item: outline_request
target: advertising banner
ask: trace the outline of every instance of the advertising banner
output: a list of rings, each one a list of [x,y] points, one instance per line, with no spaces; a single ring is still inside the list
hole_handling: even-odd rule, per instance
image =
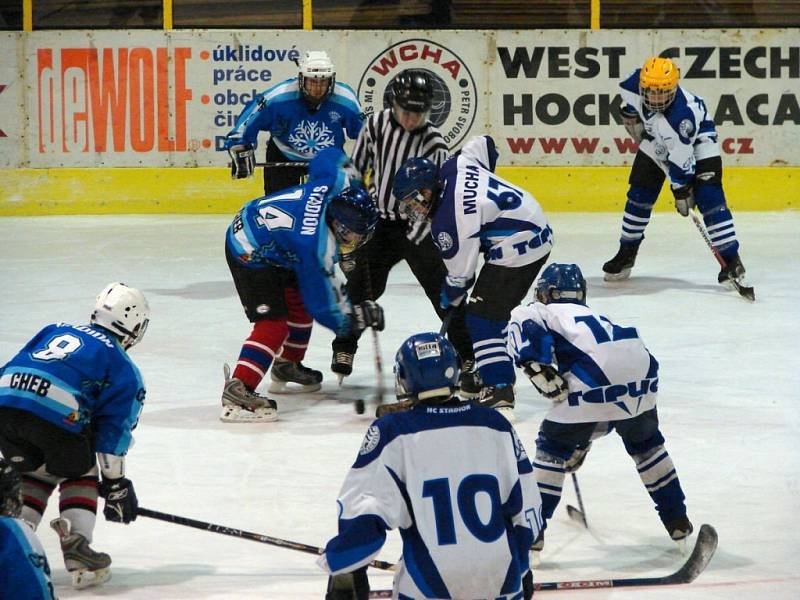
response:
[[[494,31],[68,31],[0,34],[0,167],[117,167],[222,166],[229,160],[221,145],[244,105],[256,95],[298,72],[296,63],[305,49],[326,50],[336,65],[337,79],[353,87],[367,115],[389,103],[388,84],[399,71],[411,67],[429,70],[437,93],[431,117],[455,151],[468,136],[486,133],[494,135],[504,165],[593,166],[629,164],[637,148],[620,124],[618,82],[653,54],[672,56],[681,69],[681,85],[703,98],[718,127],[725,164],[750,166],[799,165],[797,127],[800,123],[800,34],[795,30],[588,31],[582,30]]]

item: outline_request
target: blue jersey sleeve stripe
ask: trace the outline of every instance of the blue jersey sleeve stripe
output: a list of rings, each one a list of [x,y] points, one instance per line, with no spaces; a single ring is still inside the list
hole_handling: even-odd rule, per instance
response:
[[[80,391],[60,378],[46,371],[35,368],[25,366],[23,367],[15,367],[11,366],[3,371],[3,376],[18,373],[31,373],[49,381],[67,393],[76,397],[80,395]]]

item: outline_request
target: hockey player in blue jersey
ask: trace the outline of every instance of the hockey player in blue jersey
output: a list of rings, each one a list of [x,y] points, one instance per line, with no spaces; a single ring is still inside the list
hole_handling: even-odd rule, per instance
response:
[[[226,364],[221,419],[227,422],[275,421],[278,416],[276,402],[255,392],[271,365],[272,393],[290,392],[287,383],[300,383],[299,391],[312,391],[320,388],[322,373],[301,365],[311,333],[313,319],[339,335],[350,335],[370,327],[383,329],[383,311],[370,299],[353,306],[334,267],[342,253],[350,253],[368,240],[374,230],[378,217],[374,202],[360,183],[360,176],[341,150],[332,148],[321,151],[310,163],[308,183],[250,201],[238,212],[226,233],[225,254],[239,297],[253,329],[241,350],[232,378]]]
[[[622,223],[620,247],[616,255],[602,266],[606,282],[627,279],[632,269],[655,203],[665,179],[669,180],[677,211],[686,217],[695,205],[702,214],[710,239],[725,265],[718,274],[718,283],[727,284],[732,279],[743,285],[745,270],[739,256],[739,244],[735,232],[732,214],[727,206],[722,184],[722,164],[717,134],[713,120],[703,99],[679,86],[679,69],[669,58],[653,57],[619,84],[623,101],[622,116],[627,132],[640,143],[629,177],[629,188]]]
[[[534,468],[543,501],[543,515],[546,521],[551,518],[560,499],[565,475],[580,466],[593,439],[616,430],[631,457],[669,535],[680,544],[692,531],[692,525],[687,516],[684,495],[673,462],[664,446],[664,438],[659,430],[656,402],[658,383],[658,362],[648,351],[635,328],[619,326],[586,306],[586,283],[578,265],[553,263],[544,270],[535,288],[536,302],[513,309],[508,328],[509,352],[540,393],[554,402],[540,426]],[[544,541],[541,536],[534,549],[541,550]]]
[[[468,141],[461,150],[444,164],[440,171],[428,159],[414,158],[407,160],[395,177],[394,194],[400,200],[400,209],[412,220],[431,219],[431,234],[444,260],[447,271],[441,294],[441,307],[447,308],[459,305],[473,288],[466,306],[466,324],[472,340],[476,364],[482,385],[478,400],[481,404],[501,410],[507,418],[513,418],[515,374],[513,364],[507,353],[504,332],[511,309],[523,300],[553,247],[552,230],[541,207],[530,193],[504,180],[494,173],[498,155],[491,136],[477,136]],[[486,261],[478,274],[478,260],[481,253]]]
[[[66,567],[76,587],[99,584],[108,579],[111,560],[108,554],[95,552],[90,545],[95,524],[98,494],[105,498],[104,514],[107,520],[128,523],[136,518],[137,500],[132,482],[125,475],[125,459],[144,403],[145,389],[140,372],[128,355],[128,350],[143,338],[149,321],[149,307],[141,292],[121,283],[111,283],[99,293],[88,325],[51,324],[43,328],[0,371],[0,449],[4,457],[21,473],[24,504],[22,518],[38,528],[49,498],[57,484],[60,491],[60,519],[56,520]]]
[[[318,564],[331,575],[326,600],[365,600],[370,590],[365,567],[379,553],[389,529],[399,529],[403,542],[403,552],[394,581],[393,597],[403,599],[489,598],[499,600],[521,600],[533,596],[533,581],[529,566],[529,547],[541,528],[541,501],[528,457],[511,424],[496,411],[459,400],[455,394],[460,372],[460,359],[450,342],[437,333],[420,333],[405,340],[395,357],[397,399],[412,399],[411,410],[388,414],[372,423],[338,497],[339,534],[329,541]]]
[[[49,600],[57,600],[50,577],[50,568],[44,550],[31,525],[19,518],[22,507],[22,495],[20,475],[6,460],[0,457],[0,599]]]
[[[228,133],[224,146],[232,157],[232,176],[237,179],[252,176],[255,166],[255,152],[258,134],[262,131],[270,132],[270,137],[266,150],[266,166],[264,170],[264,190],[266,195],[300,183],[306,172],[305,166],[269,166],[273,163],[293,162],[306,163],[320,151],[327,148],[343,148],[346,134],[350,139],[356,139],[363,124],[363,116],[356,93],[347,85],[337,81],[333,64],[325,51],[306,51],[300,63],[298,76],[286,80],[258,95],[244,107],[233,129]]]

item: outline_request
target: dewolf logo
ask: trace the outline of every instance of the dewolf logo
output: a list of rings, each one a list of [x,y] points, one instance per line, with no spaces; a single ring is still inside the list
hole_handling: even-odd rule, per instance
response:
[[[434,97],[430,120],[441,132],[450,149],[459,145],[471,129],[477,110],[477,94],[475,82],[466,64],[452,50],[426,39],[409,39],[397,43],[387,48],[372,60],[364,70],[358,88],[358,97],[367,116],[391,106],[391,81],[403,70],[411,68],[426,70],[431,77],[434,89]]]

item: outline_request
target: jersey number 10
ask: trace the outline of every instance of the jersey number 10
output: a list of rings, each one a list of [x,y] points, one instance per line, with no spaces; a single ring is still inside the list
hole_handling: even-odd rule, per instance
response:
[[[465,527],[475,538],[486,543],[494,542],[506,532],[502,511],[502,505],[497,478],[488,474],[472,474],[464,478],[457,487],[455,508],[452,500],[450,482],[449,478],[442,478],[427,480],[423,483],[422,497],[432,499],[436,523],[438,545],[457,544],[454,511],[456,507]],[[483,494],[488,497],[491,510],[488,520],[484,523],[479,515],[476,500],[477,494]]]

